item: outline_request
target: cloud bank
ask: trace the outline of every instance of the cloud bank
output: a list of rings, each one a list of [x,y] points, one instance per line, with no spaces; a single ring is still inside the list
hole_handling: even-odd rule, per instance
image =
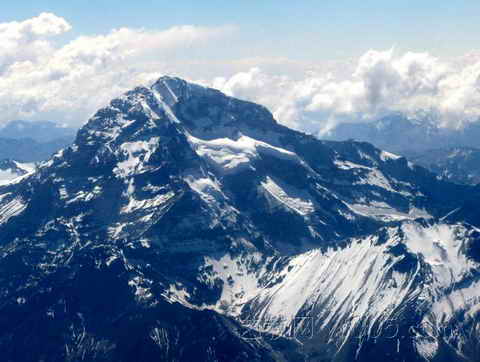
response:
[[[434,117],[441,126],[456,128],[467,122],[476,122],[480,116],[480,55],[469,54],[457,59],[439,59],[428,53],[423,53],[369,50],[355,61],[328,64],[312,62],[308,63],[290,59],[261,57],[240,59],[222,59],[222,44],[227,45],[236,29],[232,26],[206,27],[187,25],[161,30],[122,28],[113,30],[106,34],[77,37],[65,44],[59,43],[59,36],[69,31],[71,26],[66,20],[51,13],[45,13],[25,21],[0,24],[0,123],[14,119],[50,119],[77,126],[84,122],[94,111],[114,97],[139,84],[147,84],[163,74],[174,74],[215,87],[230,95],[267,105],[280,122],[292,127],[316,134],[326,132],[340,122],[364,122],[395,112],[401,112],[411,116],[426,112]]]
[[[238,73],[228,78],[219,77],[212,81],[212,85],[231,95],[263,103],[269,107],[277,118],[287,125],[314,133],[324,133],[340,122],[366,122],[396,112],[401,112],[410,117],[415,117],[426,113],[435,118],[441,127],[459,128],[467,122],[476,122],[480,116],[480,61],[476,55],[462,57],[462,62],[441,60],[427,53],[412,53],[397,54],[392,49],[385,51],[370,50],[360,57],[350,75],[346,77],[335,76],[331,73],[321,74],[310,73],[301,79],[293,79],[287,76],[270,75],[257,68]]]

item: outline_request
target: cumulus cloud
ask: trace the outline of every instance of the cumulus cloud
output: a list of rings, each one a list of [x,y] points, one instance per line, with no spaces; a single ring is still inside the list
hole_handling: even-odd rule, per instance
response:
[[[340,62],[319,62],[294,60],[283,57],[248,57],[241,59],[223,58],[223,46],[232,42],[233,26],[203,27],[190,25],[178,26],[163,30],[120,28],[105,34],[78,37],[65,44],[59,44],[58,36],[70,30],[72,26],[64,19],[48,12],[24,21],[0,24],[0,123],[14,119],[51,119],[79,127],[94,111],[114,97],[139,84],[147,84],[163,74],[171,74],[195,80],[219,89],[230,95],[264,104],[280,122],[292,127],[315,134],[323,134],[341,122],[366,122],[394,112],[401,112],[413,117],[419,113],[432,115],[443,127],[458,127],[467,122],[477,121],[480,116],[480,54],[467,54],[456,59],[439,59],[428,53],[399,53],[393,49],[380,51],[370,50],[357,59]]]
[[[219,27],[177,26],[161,31],[154,30],[123,28],[112,30],[109,34],[90,36],[82,36],[62,45],[57,44],[55,36],[68,31],[71,27],[65,19],[49,13],[45,13],[25,21],[0,24],[0,122],[18,118],[31,119],[51,119],[77,125],[85,121],[91,113],[114,97],[139,84],[146,84],[171,69],[171,64],[186,57],[188,53],[232,32],[233,28],[228,26]]]
[[[463,57],[461,62],[441,60],[427,53],[417,53],[409,52],[398,55],[391,49],[386,51],[368,51],[358,59],[356,65],[348,77],[341,77],[328,73],[310,72],[300,79],[294,79],[287,76],[272,75],[255,68],[234,75],[228,78],[217,78],[212,81],[212,85],[231,95],[263,103],[268,106],[282,123],[309,132],[322,134],[341,122],[356,122],[369,121],[396,112],[401,112],[411,117],[427,113],[434,116],[440,126],[456,128],[468,122],[478,121],[480,114],[480,62],[477,56]]]
[[[19,61],[34,61],[47,54],[52,50],[50,43],[45,39],[63,33],[71,29],[71,27],[64,19],[49,13],[42,13],[37,17],[21,22],[0,23],[0,75],[12,64]]]

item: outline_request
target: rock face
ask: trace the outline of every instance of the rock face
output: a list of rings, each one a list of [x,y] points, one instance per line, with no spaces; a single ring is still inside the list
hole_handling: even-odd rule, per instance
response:
[[[401,157],[377,149],[367,143],[322,141],[279,125],[264,107],[226,96],[218,91],[163,76],[150,88],[135,88],[97,112],[79,132],[73,145],[61,151],[24,179],[0,187],[0,347],[4,360],[24,361],[128,361],[189,360],[214,361],[281,360],[296,361],[373,361],[396,360],[475,361],[480,352],[477,309],[479,304],[480,220],[475,206],[480,200],[479,188],[448,183]]]

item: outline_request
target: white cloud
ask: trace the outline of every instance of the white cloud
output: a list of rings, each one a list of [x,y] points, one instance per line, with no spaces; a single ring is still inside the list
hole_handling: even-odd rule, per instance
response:
[[[60,34],[70,30],[71,26],[62,18],[56,16],[50,13],[42,13],[37,17],[21,22],[0,23],[0,75],[12,64],[19,61],[36,61],[39,57],[47,55],[52,49],[51,45],[46,38]]]
[[[413,114],[419,111],[432,112],[443,126],[455,127],[465,122],[476,121],[480,115],[480,55],[472,53],[457,59],[439,59],[427,53],[399,53],[394,50],[380,51],[370,50],[354,61],[336,62],[311,62],[278,57],[248,57],[241,59],[225,58],[222,46],[231,45],[234,28],[230,26],[217,27],[177,26],[164,30],[119,28],[102,35],[78,37],[63,45],[58,44],[57,37],[72,28],[66,20],[53,14],[45,13],[25,21],[0,24],[0,123],[13,119],[51,119],[78,126],[86,120],[93,112],[112,98],[137,85],[149,83],[162,74],[173,74],[189,79],[198,79],[231,95],[267,105],[281,123],[312,133],[324,132],[340,122],[350,121],[361,122],[397,111]]]
[[[232,32],[233,28],[228,26],[221,27],[177,26],[161,31],[124,28],[116,29],[105,35],[79,37],[62,46],[56,44],[54,37],[71,29],[67,21],[52,14],[44,13],[36,17],[25,21],[0,24],[0,122],[18,118],[35,119],[51,119],[77,125],[85,121],[91,113],[114,97],[139,84],[146,84],[172,68],[169,64],[187,58],[190,52]]]
[[[253,67],[248,71],[238,73],[229,78],[217,78],[210,84],[231,95],[263,103],[270,108],[276,117],[284,124],[313,133],[325,132],[340,122],[358,122],[367,121],[394,112],[402,112],[412,116],[420,112],[432,112],[442,127],[457,127],[466,122],[477,121],[480,116],[480,62],[477,56],[463,57],[461,62],[441,60],[427,53],[417,53],[409,52],[398,55],[392,49],[387,51],[368,51],[358,59],[356,66],[349,77],[341,77],[332,73],[307,73],[301,79],[269,74]]]

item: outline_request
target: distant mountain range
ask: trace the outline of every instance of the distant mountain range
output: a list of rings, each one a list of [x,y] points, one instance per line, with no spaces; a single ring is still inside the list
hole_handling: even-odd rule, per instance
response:
[[[339,125],[327,135],[323,139],[340,141],[351,139],[368,142],[380,148],[406,157],[410,160],[436,173],[439,177],[453,182],[469,184],[476,184],[480,182],[480,122],[468,124],[463,129],[455,130],[438,127],[438,123],[429,118],[411,119],[399,114],[395,114],[370,123],[345,123]]]
[[[62,148],[72,143],[73,139],[68,138],[57,139],[49,142],[41,143],[28,138],[18,139],[0,138],[0,160],[5,159],[12,159],[21,162],[37,162],[45,160],[51,157],[51,156]]]
[[[438,175],[441,178],[452,182],[475,185],[480,183],[480,149],[469,147],[456,147],[452,148],[433,149],[423,152],[403,152],[412,162],[427,168]]]
[[[71,128],[60,127],[53,122],[38,122],[16,121],[11,121],[0,129],[0,160],[5,159],[10,159],[22,162],[39,162],[47,159],[62,148],[69,145],[73,142],[76,130]]]
[[[467,124],[464,128],[458,130],[439,127],[437,122],[428,117],[415,119],[408,118],[401,114],[394,114],[369,123],[344,123],[340,124],[328,134],[323,137],[323,139],[330,140],[343,140],[354,139],[371,143],[380,148],[388,151],[401,154],[405,151],[412,152],[416,152],[425,151],[433,149],[458,147],[480,147],[480,122]]]
[[[39,143],[48,143],[62,139],[68,139],[73,140],[76,133],[76,129],[68,127],[62,127],[57,123],[49,121],[35,121],[13,120],[0,127],[0,138],[17,139],[31,139]]]
[[[100,110],[79,130],[75,142],[19,180],[0,187],[0,349],[4,361],[277,361],[380,362],[388,361],[477,362],[480,354],[480,238],[480,187],[450,183],[397,155],[358,141],[322,141],[278,124],[266,107],[227,96],[218,91],[171,77],[162,77],[150,87],[136,87]]]

